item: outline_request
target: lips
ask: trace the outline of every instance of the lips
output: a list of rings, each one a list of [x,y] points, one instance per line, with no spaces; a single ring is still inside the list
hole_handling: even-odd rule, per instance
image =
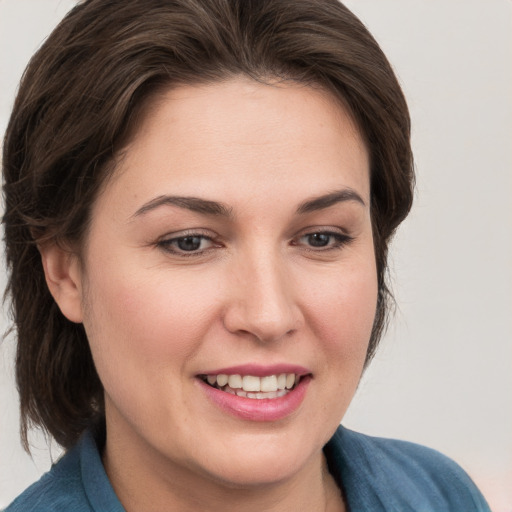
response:
[[[246,420],[259,421],[274,421],[284,418],[297,410],[304,399],[311,375],[305,368],[285,365],[264,368],[252,365],[248,365],[213,371],[198,375],[198,381],[207,397],[225,412]]]

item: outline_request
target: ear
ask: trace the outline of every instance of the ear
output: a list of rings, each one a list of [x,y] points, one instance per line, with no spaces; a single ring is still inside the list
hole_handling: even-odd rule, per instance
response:
[[[42,260],[46,280],[49,290],[65,317],[71,321],[77,323],[81,323],[83,319],[82,298],[82,278],[79,258],[72,252],[61,247],[57,243],[53,242],[38,247]]]

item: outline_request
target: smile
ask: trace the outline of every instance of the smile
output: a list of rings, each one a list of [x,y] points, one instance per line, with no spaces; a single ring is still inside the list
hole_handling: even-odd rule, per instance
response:
[[[301,376],[293,373],[281,373],[261,377],[250,375],[244,375],[236,374],[230,375],[226,374],[208,375],[201,376],[202,380],[212,387],[233,395],[245,398],[256,399],[273,399],[283,397],[298,385],[300,381]]]

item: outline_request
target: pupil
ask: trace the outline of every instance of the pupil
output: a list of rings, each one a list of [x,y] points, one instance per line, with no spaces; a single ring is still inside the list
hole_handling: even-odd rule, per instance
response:
[[[197,236],[187,236],[189,237],[184,237],[179,239],[177,243],[180,250],[187,251],[194,251],[199,249],[201,244],[201,238]]]
[[[328,245],[330,239],[330,235],[321,233],[316,233],[308,236],[309,241],[308,239],[310,245],[316,247],[323,247],[327,245]]]

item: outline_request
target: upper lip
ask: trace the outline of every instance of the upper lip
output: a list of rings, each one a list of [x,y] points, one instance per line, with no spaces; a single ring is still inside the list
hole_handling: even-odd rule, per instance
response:
[[[312,372],[305,367],[298,365],[290,364],[286,363],[269,365],[264,365],[249,363],[248,364],[244,364],[209,370],[199,373],[199,375],[217,375],[221,374],[234,375],[249,375],[259,377],[269,376],[270,375],[289,374],[293,373],[302,376],[310,374]]]

